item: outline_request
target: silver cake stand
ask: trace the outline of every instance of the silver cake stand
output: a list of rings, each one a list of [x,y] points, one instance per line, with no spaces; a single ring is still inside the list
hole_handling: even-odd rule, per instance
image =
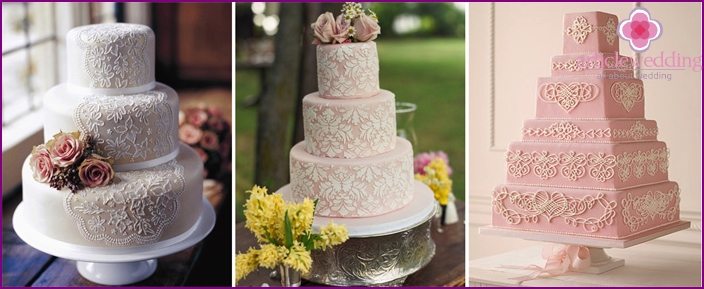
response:
[[[689,228],[691,222],[681,220],[622,239],[611,239],[547,233],[516,230],[490,226],[479,227],[479,233],[489,235],[518,238],[535,241],[539,241],[562,244],[585,246],[589,248],[591,263],[590,267],[580,270],[571,270],[576,272],[596,274],[600,274],[625,265],[625,260],[618,258],[612,258],[605,252],[604,248],[627,248],[633,246],[682,230]]]
[[[96,283],[106,285],[123,285],[135,283],[146,279],[155,272],[157,265],[157,258],[176,253],[192,246],[204,239],[212,231],[216,219],[214,209],[207,199],[203,198],[202,203],[202,213],[194,225],[186,232],[178,236],[151,244],[125,248],[80,246],[67,243],[45,236],[37,231],[27,222],[32,213],[27,211],[23,203],[19,204],[13,216],[13,226],[18,236],[29,245],[42,252],[58,257],[76,261],[78,271],[85,278]]]

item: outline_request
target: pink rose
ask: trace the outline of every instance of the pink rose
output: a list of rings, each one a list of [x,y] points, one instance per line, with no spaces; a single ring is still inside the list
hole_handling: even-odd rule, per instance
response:
[[[208,127],[213,130],[219,132],[223,130],[224,128],[224,121],[222,118],[214,116],[215,117],[210,118],[207,123],[208,123]]]
[[[208,116],[206,112],[202,110],[196,110],[187,115],[188,124],[189,123],[199,128],[201,127],[207,122],[208,118]]]
[[[202,137],[200,142],[201,146],[205,149],[212,150],[218,150],[219,148],[219,139],[217,135],[214,132],[210,131],[205,131]]]
[[[372,18],[362,13],[358,18],[354,20],[354,26],[356,30],[355,37],[358,41],[362,42],[371,41],[377,38],[378,34],[380,34],[380,28],[377,22]]]
[[[338,43],[343,43],[347,40],[349,40],[349,33],[350,25],[343,14],[342,14],[337,17],[336,22],[337,33],[334,36],[334,40]]]
[[[32,173],[35,180],[42,183],[48,183],[53,175],[55,170],[52,161],[49,151],[46,146],[42,144],[33,148],[30,158],[30,168],[32,169]]]
[[[190,145],[194,145],[198,143],[201,139],[203,132],[199,129],[192,125],[187,123],[188,124],[185,124],[179,128],[179,139],[185,143]]]
[[[201,159],[204,164],[208,159],[208,154],[203,151],[203,149],[197,147],[193,149],[197,152]]]
[[[317,21],[311,25],[314,31],[314,39],[313,44],[330,43],[334,40],[334,35],[337,34],[337,28],[335,24],[335,19],[332,13],[326,12],[318,17]]]
[[[75,163],[83,155],[84,149],[84,144],[80,139],[80,132],[66,133],[61,132],[53,136],[53,139],[48,141],[46,145],[48,149],[54,164],[60,167],[66,167]]]
[[[108,160],[96,154],[93,154],[86,158],[81,164],[78,169],[79,178],[83,184],[90,188],[108,185],[112,180],[114,176],[114,171]]]
[[[212,116],[214,116],[218,117],[222,116],[222,112],[219,108],[212,106],[210,106],[206,108],[207,112]]]

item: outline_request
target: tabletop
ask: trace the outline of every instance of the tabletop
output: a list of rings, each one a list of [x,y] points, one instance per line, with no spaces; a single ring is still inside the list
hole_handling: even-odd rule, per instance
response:
[[[223,243],[231,247],[231,239],[222,236],[231,236],[231,206],[228,206],[229,194],[225,194],[223,188],[215,189],[204,184],[204,195],[217,211],[217,218],[215,228],[203,241],[182,251],[162,257],[157,259],[157,269],[151,277],[130,286],[189,286],[193,285],[208,286],[216,285],[221,286],[231,286],[231,250],[224,250],[228,254],[223,258],[223,250],[213,250],[208,248],[221,248]],[[82,277],[78,272],[75,261],[55,257],[34,249],[17,236],[12,226],[12,217],[17,206],[21,201],[21,193],[17,193],[3,200],[2,209],[3,218],[2,269],[2,286],[26,286],[30,287],[57,286],[103,286]],[[212,265],[213,254],[221,258],[219,264],[225,263],[225,268],[203,268]],[[217,272],[221,276],[213,275]]]
[[[442,233],[437,231],[434,222],[431,231],[431,237],[436,245],[436,252],[430,263],[413,274],[408,276],[403,286],[465,286],[465,235],[466,227],[463,221],[465,216],[465,205],[463,202],[455,201],[460,221],[456,223],[442,226]],[[246,252],[249,247],[257,247],[256,239],[248,229],[244,227],[244,222],[236,223],[235,240],[236,252]],[[238,282],[237,286],[261,286],[266,283],[272,286],[279,285],[273,280],[269,276],[272,270],[264,268],[260,268]],[[303,279],[302,286],[322,286]]]

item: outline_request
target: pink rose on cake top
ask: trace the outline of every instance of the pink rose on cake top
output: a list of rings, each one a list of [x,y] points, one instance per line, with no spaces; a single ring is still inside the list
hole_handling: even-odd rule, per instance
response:
[[[603,12],[567,13],[564,17],[563,42],[563,54],[552,57],[552,76],[538,79],[536,94],[536,118],[524,122],[522,140],[510,143],[506,156],[506,184],[497,185],[492,192],[492,226],[523,231],[614,239],[623,239],[679,222],[680,191],[677,184],[668,179],[669,151],[665,143],[657,140],[658,129],[655,121],[645,119],[644,108],[645,97],[643,81],[633,76],[633,59],[618,54],[617,17]]]

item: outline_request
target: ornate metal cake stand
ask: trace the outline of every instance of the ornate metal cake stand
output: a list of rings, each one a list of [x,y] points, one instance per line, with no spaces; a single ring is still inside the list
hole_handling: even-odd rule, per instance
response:
[[[408,275],[416,272],[429,263],[435,253],[435,244],[430,236],[430,227],[437,210],[432,191],[421,182],[414,181],[414,200],[403,208],[380,216],[361,218],[328,218],[316,216],[313,223],[314,232],[327,224],[331,220],[337,224],[345,224],[350,238],[344,243],[324,251],[316,250],[311,253],[313,264],[309,273],[302,277],[314,283],[336,286],[401,286]],[[280,190],[285,200],[291,200],[293,195],[288,184]]]
[[[38,250],[57,257],[76,261],[77,269],[83,277],[93,282],[106,285],[123,285],[135,283],[146,279],[155,272],[157,264],[156,258],[179,252],[196,244],[206,237],[214,227],[215,221],[215,213],[211,204],[203,197],[202,206],[202,212],[197,222],[186,232],[176,237],[151,244],[125,248],[80,246],[62,242],[46,236],[33,229],[27,222],[31,215],[20,202],[13,216],[13,226],[18,236],[29,245]]]
[[[604,248],[627,248],[639,244],[682,230],[689,228],[691,222],[687,221],[678,221],[653,230],[640,233],[624,239],[610,239],[578,236],[537,232],[515,230],[490,226],[479,227],[479,233],[483,234],[506,237],[520,238],[528,240],[564,244],[584,246],[589,248],[591,260],[591,267],[581,270],[576,270],[576,272],[599,274],[625,265],[625,260],[618,258],[612,258],[605,252]]]

